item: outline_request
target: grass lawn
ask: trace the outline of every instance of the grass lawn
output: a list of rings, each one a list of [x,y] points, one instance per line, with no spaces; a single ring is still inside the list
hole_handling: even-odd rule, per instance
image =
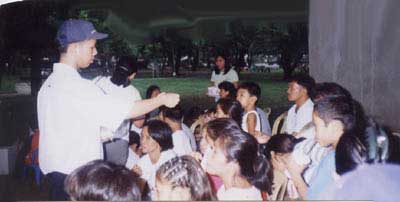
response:
[[[206,109],[211,107],[215,104],[214,99],[204,95],[210,83],[209,79],[210,75],[199,75],[201,76],[182,78],[141,78],[133,80],[133,85],[140,91],[143,97],[145,96],[145,92],[148,86],[153,85],[158,85],[162,91],[169,92],[175,92],[181,94],[181,103],[184,109],[188,109],[193,106],[197,106],[202,109]],[[257,82],[260,86],[262,91],[261,94],[261,98],[258,105],[262,108],[271,107],[272,111],[270,119],[271,122],[281,113],[289,108],[290,104],[287,100],[286,92],[287,88],[287,83],[281,79],[283,74],[281,71],[266,73],[240,73],[240,81],[250,81]]]

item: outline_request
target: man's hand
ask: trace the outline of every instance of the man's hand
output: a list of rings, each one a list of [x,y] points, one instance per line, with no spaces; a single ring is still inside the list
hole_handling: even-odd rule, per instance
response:
[[[180,101],[180,97],[179,94],[173,93],[168,93],[162,92],[164,93],[161,93],[157,96],[161,102],[161,103],[167,107],[172,108],[176,106],[179,102]]]

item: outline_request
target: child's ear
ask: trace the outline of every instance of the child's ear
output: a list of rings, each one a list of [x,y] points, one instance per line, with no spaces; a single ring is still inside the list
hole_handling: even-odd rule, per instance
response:
[[[250,99],[251,102],[255,105],[255,104],[257,101],[258,100],[256,96],[251,96]]]
[[[332,135],[335,139],[339,139],[342,135],[344,131],[343,125],[341,121],[335,120],[333,120],[329,122],[328,126],[328,130],[331,135],[332,133]]]

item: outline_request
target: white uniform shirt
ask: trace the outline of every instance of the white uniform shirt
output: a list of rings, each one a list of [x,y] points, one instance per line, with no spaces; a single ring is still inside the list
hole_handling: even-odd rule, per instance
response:
[[[238,201],[243,200],[243,201],[247,200],[262,201],[262,197],[261,193],[257,188],[253,186],[249,188],[239,188],[233,187],[227,190],[223,184],[218,191],[217,193],[217,197],[219,201],[223,201],[226,200],[230,201],[233,200]]]
[[[103,158],[102,144],[100,136],[100,128],[104,127],[116,130],[125,118],[133,105],[133,101],[110,96],[106,95],[92,82],[81,77],[75,68],[61,63],[54,64],[53,72],[43,84],[38,94],[38,103],[37,103],[39,127],[41,135],[39,142],[39,164],[44,174],[56,171],[67,174],[90,161]]]
[[[261,127],[260,118],[258,112],[254,110],[247,112],[243,115],[242,120],[242,124],[241,126],[243,131],[248,132],[248,130],[247,119],[249,114],[255,114],[256,118],[256,124],[255,131],[261,131]]]
[[[296,104],[291,107],[288,112],[286,124],[286,131],[288,134],[292,134],[295,132],[299,132],[304,126],[312,121],[313,106],[314,106],[313,102],[309,99],[298,109],[297,113],[295,110],[296,110]]]
[[[148,185],[149,185],[151,198],[154,200],[155,198],[155,188],[156,176],[155,176],[158,169],[161,165],[173,158],[176,157],[176,153],[172,150],[168,150],[161,152],[161,154],[159,160],[154,164],[152,163],[148,154],[145,155],[141,157],[137,165],[141,168],[142,172],[141,178],[142,178],[147,181]]]
[[[225,74],[224,75],[222,70],[220,73],[221,74],[216,74],[215,71],[212,72],[211,81],[214,82],[215,86],[218,86],[218,84],[224,81],[228,81],[232,83],[234,82],[238,82],[239,80],[237,72],[232,68]]]
[[[177,130],[172,134],[173,144],[173,149],[178,156],[187,155],[191,153],[192,151],[192,149],[189,138],[183,130]]]
[[[123,99],[127,99],[133,101],[142,100],[140,93],[133,85],[129,85],[125,87],[121,86],[118,86],[111,82],[111,77],[109,76],[107,77],[96,77],[93,81],[104,93],[113,96],[119,97]],[[124,120],[115,132],[105,129],[103,129],[102,134],[102,136],[106,136],[104,137],[111,136],[117,138],[121,138],[127,141],[129,141],[129,132],[130,120]]]
[[[130,171],[132,169],[134,165],[138,164],[138,163],[140,159],[139,155],[137,155],[130,147],[128,150],[128,156],[127,161],[125,165]]]
[[[197,146],[194,134],[192,132],[188,126],[185,125],[187,124],[182,123],[182,129],[185,133],[189,139],[190,140],[190,144],[193,151],[196,151],[197,150]]]

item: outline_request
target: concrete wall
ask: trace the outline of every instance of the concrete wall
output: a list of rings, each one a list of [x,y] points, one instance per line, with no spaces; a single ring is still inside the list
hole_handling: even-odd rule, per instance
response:
[[[393,130],[400,131],[400,19],[400,14],[398,10],[400,6],[400,0],[344,0],[330,1],[310,0],[310,27],[309,42],[310,60],[310,73],[318,82],[329,81],[338,83],[350,90],[353,96],[362,103],[367,113],[373,116],[382,124],[388,126]]]

